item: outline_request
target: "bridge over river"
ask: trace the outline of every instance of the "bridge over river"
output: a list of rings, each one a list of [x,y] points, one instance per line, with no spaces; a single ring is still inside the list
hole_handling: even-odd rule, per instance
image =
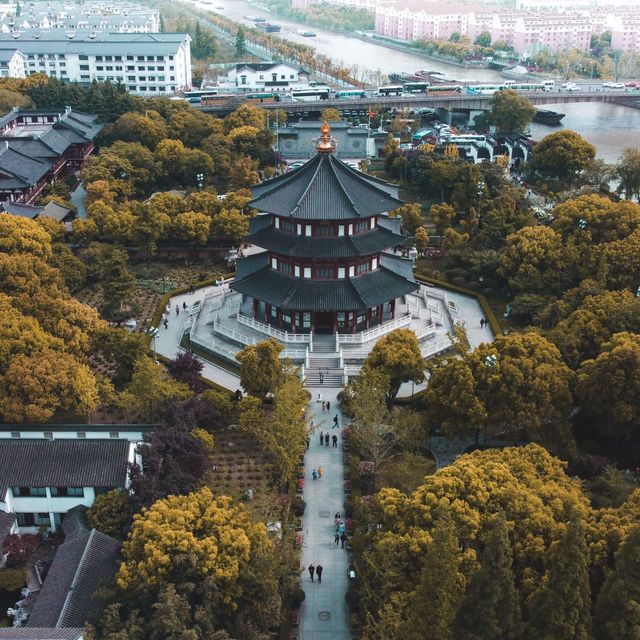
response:
[[[327,107],[331,107],[341,110],[360,110],[372,108],[396,109],[401,110],[408,109],[413,110],[421,108],[443,109],[449,111],[481,111],[489,109],[492,95],[474,95],[456,94],[446,95],[381,96],[352,99],[333,99],[301,102],[287,101],[257,105],[266,109],[284,109],[287,113],[303,115],[312,112],[318,112]],[[583,102],[610,102],[640,109],[640,90],[629,93],[602,90],[586,92],[540,92],[523,94],[535,105],[556,104]],[[242,102],[239,94],[237,104],[232,105],[200,106],[194,105],[202,111],[221,114],[228,113],[237,107]]]

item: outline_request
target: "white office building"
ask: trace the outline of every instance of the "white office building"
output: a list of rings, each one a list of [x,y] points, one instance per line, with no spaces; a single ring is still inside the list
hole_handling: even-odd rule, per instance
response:
[[[18,68],[11,77],[22,77],[39,73],[71,82],[90,83],[94,81],[110,81],[123,83],[130,92],[146,96],[167,95],[191,88],[191,69],[190,36],[185,33],[100,33],[83,36],[53,30],[41,33],[39,38],[23,36],[15,38],[10,34],[0,33],[0,60],[9,56],[11,52],[19,52],[24,58],[24,76]]]

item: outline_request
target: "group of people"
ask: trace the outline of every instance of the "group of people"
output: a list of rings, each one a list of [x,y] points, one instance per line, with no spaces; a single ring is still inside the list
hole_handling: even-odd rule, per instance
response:
[[[338,445],[338,436],[334,434],[334,435],[330,437],[330,435],[321,431],[319,435],[320,445],[328,446],[330,438],[331,438],[332,444],[335,449]]]
[[[480,327],[483,328],[489,324],[487,319],[486,318],[482,318],[480,321]]]
[[[334,515],[335,530],[334,539],[335,544],[341,543],[341,548],[345,549],[345,544],[347,541],[346,527],[345,523],[341,520],[341,515],[339,512]]]
[[[323,413],[331,411],[330,410],[330,401],[322,401],[321,407]]]
[[[323,470],[322,466],[318,466],[318,469],[314,468],[312,471],[312,479],[315,480],[321,479],[323,475]]]
[[[321,564],[315,566],[311,563],[308,568],[309,573],[311,578],[311,581],[314,582],[314,572],[318,578],[318,582],[321,583],[323,568]]]

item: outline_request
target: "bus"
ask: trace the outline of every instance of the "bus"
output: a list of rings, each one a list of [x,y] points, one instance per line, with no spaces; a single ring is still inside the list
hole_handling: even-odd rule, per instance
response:
[[[492,95],[499,91],[508,90],[512,90],[520,92],[541,91],[546,89],[539,83],[515,83],[512,81],[507,81],[507,83],[499,84],[476,85],[468,86],[467,89],[467,93],[471,95]]]
[[[443,85],[437,84],[428,87],[427,94],[431,94],[435,93],[440,94],[444,94],[461,93],[463,88],[459,85]]]
[[[217,95],[218,91],[214,89],[204,89],[202,90],[196,90],[188,91],[183,94],[185,100],[190,104],[199,104],[202,102],[202,98],[205,96]]]
[[[243,99],[236,94],[220,94],[216,93],[216,94],[203,95],[201,99],[200,105],[204,107],[222,107],[234,102],[239,105]]]
[[[346,90],[344,91],[337,91],[335,94],[335,98],[338,99],[361,98],[365,98],[368,96],[364,90]]]
[[[379,96],[387,96],[394,95],[398,96],[402,95],[404,89],[403,85],[388,85],[386,86],[382,86],[378,88],[377,92]]]
[[[293,90],[289,95],[296,101],[312,101],[329,100],[329,87],[315,87],[313,88]]]
[[[404,93],[412,94],[421,93],[426,93],[430,86],[430,82],[408,82],[404,84]]]
[[[272,103],[280,101],[280,96],[276,94],[272,93],[250,93],[243,96],[245,101],[251,103],[260,103],[258,104],[267,103]]]

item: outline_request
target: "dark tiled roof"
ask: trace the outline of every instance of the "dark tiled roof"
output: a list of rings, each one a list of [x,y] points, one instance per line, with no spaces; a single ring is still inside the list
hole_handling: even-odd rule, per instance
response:
[[[268,261],[269,257],[267,252],[260,252],[248,256],[237,261],[236,266],[236,278],[241,279],[246,277],[258,270],[263,268],[268,265]]]
[[[367,217],[395,209],[403,205],[402,201],[389,194],[390,189],[383,186],[379,180],[370,179],[367,175],[355,171],[332,154],[320,153],[301,167],[291,172],[264,182],[252,188],[254,198],[249,204],[260,211],[309,220],[341,220]]]
[[[0,640],[80,640],[83,636],[84,628],[48,628],[22,627],[20,628],[0,628]]]
[[[10,533],[11,529],[15,522],[16,518],[15,513],[7,513],[3,511],[0,511],[0,553],[6,538]]]
[[[29,626],[40,627],[81,627],[86,621],[95,605],[94,598],[95,593],[104,582],[113,579],[118,567],[118,558],[121,542],[97,531],[88,529],[81,510],[75,509],[62,521],[66,536],[64,542],[58,549],[52,564],[29,618]],[[72,526],[65,527],[67,517],[73,518]]]
[[[353,236],[346,236],[329,238],[325,237],[306,237],[279,231],[272,227],[269,227],[247,237],[247,241],[270,251],[295,257],[303,257],[312,258],[319,257],[336,258],[360,256],[372,254],[402,244],[404,240],[403,235],[398,235],[380,227],[370,231]]]
[[[37,183],[49,170],[53,163],[47,160],[42,160],[25,155],[11,147],[2,146],[0,141],[0,185],[4,188],[14,188],[21,189],[27,186]]]
[[[230,285],[232,289],[270,303],[278,307],[294,311],[345,311],[362,309],[384,303],[417,289],[417,284],[385,268],[380,268],[373,272],[342,280],[311,280],[292,277],[266,267],[241,280],[235,281]]]
[[[0,210],[4,211],[5,213],[33,219],[39,215],[44,209],[44,207],[40,206],[27,205],[9,201],[0,203]]]
[[[303,68],[298,65],[281,62],[268,62],[266,63],[240,63],[236,65],[236,70],[239,71],[243,69],[250,69],[254,71],[267,71],[273,68],[278,66],[283,65],[293,68],[298,68],[300,73],[307,73]]]
[[[129,444],[127,440],[31,440],[0,440],[0,496],[4,496],[7,486],[30,486],[34,487],[55,486],[88,487],[120,487],[125,486],[127,471]]]

